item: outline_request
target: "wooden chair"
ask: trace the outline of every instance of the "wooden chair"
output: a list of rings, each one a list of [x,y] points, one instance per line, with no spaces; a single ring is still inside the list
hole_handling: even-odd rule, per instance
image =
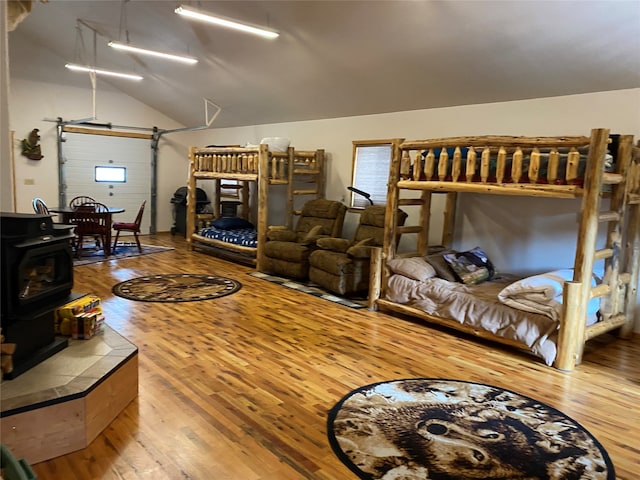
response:
[[[133,233],[139,252],[142,253],[141,245],[139,239],[138,235],[140,232],[141,225],[141,221],[143,216],[146,201],[143,201],[137,214],[134,222],[114,222],[112,227],[116,232],[116,234],[112,249],[112,252],[115,252],[119,236],[122,231],[125,231]]]
[[[79,206],[74,211],[71,222],[75,226],[76,242],[76,256],[80,258],[83,247],[83,242],[85,237],[92,237],[96,238],[98,248],[101,242],[106,255],[108,255],[107,245],[109,244],[108,239],[111,227],[108,223],[106,213],[109,209],[104,205],[98,202],[93,203],[86,203]]]
[[[94,203],[97,201],[91,197],[87,196],[77,196],[70,200],[69,205],[70,208],[74,209],[81,205],[89,203]]]

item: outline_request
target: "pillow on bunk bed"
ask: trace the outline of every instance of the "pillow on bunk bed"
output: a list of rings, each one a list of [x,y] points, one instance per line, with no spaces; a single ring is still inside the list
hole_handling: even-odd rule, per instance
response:
[[[211,222],[211,226],[212,226],[221,230],[253,229],[256,227],[250,222],[242,218],[236,217],[221,217]]]
[[[437,275],[436,271],[432,265],[423,258],[419,257],[410,257],[406,258],[395,258],[388,261],[387,264],[393,273],[399,274],[420,282],[425,281],[434,277]]]
[[[282,152],[286,152],[290,145],[290,139],[283,137],[268,137],[261,139],[260,144],[266,144],[269,146],[269,150],[273,151]]]
[[[524,278],[505,287],[498,295],[498,299],[504,304],[520,310],[546,315],[556,321],[560,320],[562,307],[564,282],[573,280],[573,269],[561,269]],[[598,321],[598,313],[600,305],[600,298],[594,298],[587,304],[587,326]],[[595,287],[599,277],[594,274],[590,286]]]
[[[454,253],[444,253],[443,258],[450,266],[455,273],[459,281],[467,285],[475,285],[492,279],[495,273],[493,265],[484,251],[479,246],[467,251]]]
[[[444,251],[427,255],[425,259],[434,269],[436,273],[436,276],[445,280],[452,282],[456,282],[457,280],[455,273],[451,268],[444,258],[442,254],[449,253],[458,253],[454,250],[444,250]]]

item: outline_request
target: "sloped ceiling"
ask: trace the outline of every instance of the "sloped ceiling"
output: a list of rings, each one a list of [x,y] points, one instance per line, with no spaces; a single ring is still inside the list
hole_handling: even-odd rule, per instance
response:
[[[91,88],[89,76],[64,69],[65,62],[85,63],[118,70],[137,72],[146,78],[140,82],[99,79],[96,90],[118,90],[150,106],[188,127],[204,124],[204,97],[223,108],[212,127],[226,127],[318,119],[554,96],[640,87],[640,1],[273,1],[202,1],[182,3],[213,13],[280,31],[280,38],[270,40],[183,19],[174,13],[176,1],[92,1],[50,0],[46,3],[34,2],[31,13],[9,36],[10,76]],[[131,44],[195,56],[201,61],[193,66],[116,52],[106,46],[108,39],[126,41],[127,34]]]

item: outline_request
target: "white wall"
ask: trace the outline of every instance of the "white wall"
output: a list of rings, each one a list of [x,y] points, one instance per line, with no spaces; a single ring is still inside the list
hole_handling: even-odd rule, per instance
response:
[[[7,2],[0,2],[0,169],[2,173],[0,176],[0,211],[12,212],[14,210],[13,199],[11,184],[13,173],[11,159],[8,97],[9,93],[8,86],[9,82],[8,67],[8,32],[6,16],[7,14]]]
[[[50,206],[58,206],[58,165],[56,123],[44,120],[60,118],[66,121],[89,118],[93,115],[92,93],[90,88],[82,89],[12,78],[9,103],[10,115],[10,128],[15,131],[14,143],[16,198],[16,212],[32,213],[31,199],[40,196]],[[158,176],[157,231],[169,231],[173,223],[171,197],[177,188],[186,184],[188,177],[188,164],[187,145],[180,142],[171,134],[161,136],[158,158]],[[145,105],[124,95],[101,89],[99,81],[96,93],[96,122],[135,127],[168,129],[179,128],[183,126]],[[27,137],[30,131],[38,127],[41,138],[40,143],[44,158],[39,161],[33,161],[21,155],[20,140]],[[152,133],[149,131],[137,131],[137,133]]]
[[[191,133],[189,139],[196,145],[257,143],[263,137],[281,136],[289,138],[294,146],[301,149],[324,148],[328,154],[327,197],[340,200],[348,198],[347,186],[351,184],[352,140],[395,138],[419,139],[463,135],[588,135],[592,128],[609,128],[613,133],[632,134],[640,140],[640,89],[625,90],[531,100],[413,111],[376,115],[203,131]],[[531,272],[572,266],[576,239],[576,212],[579,208],[579,201],[467,195],[461,200],[458,233],[455,246],[461,249],[471,248],[477,245],[483,247],[499,269],[505,271]],[[349,214],[345,234],[351,232],[358,217]],[[640,331],[640,294],[636,311],[636,329]]]

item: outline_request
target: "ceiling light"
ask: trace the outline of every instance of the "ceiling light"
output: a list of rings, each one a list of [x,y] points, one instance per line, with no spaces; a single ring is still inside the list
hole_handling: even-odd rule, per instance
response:
[[[133,80],[142,80],[144,77],[137,75],[124,73],[87,66],[84,66],[75,64],[67,63],[65,67],[73,71],[86,72],[98,74],[103,75],[111,76]]]
[[[122,50],[141,54],[153,56],[185,63],[190,64],[194,64],[198,62],[196,58],[177,55],[150,50],[132,46],[131,45],[110,41],[107,45],[111,47],[118,50]]]
[[[175,9],[175,13],[190,18],[203,21],[214,24],[262,36],[266,38],[276,38],[280,35],[277,32],[261,28],[250,26],[220,17],[205,13],[202,13],[184,6],[180,6]]]

